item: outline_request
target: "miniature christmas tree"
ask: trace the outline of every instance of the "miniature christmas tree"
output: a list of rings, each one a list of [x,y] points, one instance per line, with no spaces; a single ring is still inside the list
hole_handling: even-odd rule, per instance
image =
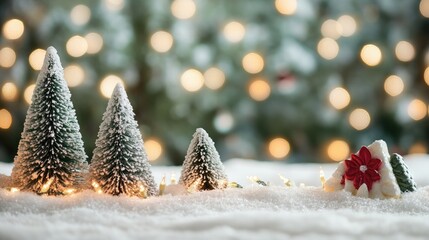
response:
[[[40,193],[45,193],[55,195],[61,194],[70,187],[76,187],[83,178],[82,174],[87,169],[86,156],[84,150],[78,123],[71,99],[70,93],[63,75],[63,69],[59,58],[56,51],[53,47],[48,47],[43,66],[38,76],[35,89],[32,98],[32,102],[28,110],[16,157],[14,161],[15,165],[12,171],[12,179],[17,186],[23,190],[28,190]]]
[[[222,162],[212,140],[204,129],[198,128],[194,134],[191,142],[189,146],[182,170],[181,176],[179,182],[189,189],[199,191],[206,190],[221,189],[226,187],[228,182],[227,179]]]
[[[137,123],[134,119],[134,113],[125,91],[119,83],[115,88],[103,117],[100,127],[90,167],[91,179],[94,185],[100,188],[103,192],[114,195],[125,194],[132,196],[151,196],[156,195],[157,189],[143,145],[142,138]]]
[[[398,154],[395,153],[391,155],[390,160],[396,180],[399,186],[402,193],[407,192],[412,192],[417,190],[417,188],[416,184],[411,175],[409,172],[408,167],[405,163],[402,156]]]

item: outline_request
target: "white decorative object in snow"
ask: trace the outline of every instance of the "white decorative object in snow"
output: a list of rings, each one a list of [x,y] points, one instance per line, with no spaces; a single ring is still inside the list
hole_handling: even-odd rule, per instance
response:
[[[144,150],[142,138],[137,123],[134,119],[134,113],[125,91],[121,85],[117,84],[110,99],[102,121],[96,142],[96,148],[94,149],[92,161],[90,167],[90,179],[92,184],[100,188],[103,192],[114,195],[125,194],[133,196],[151,196],[156,195],[158,190],[153,177],[145,150]]]
[[[390,157],[386,143],[382,140],[378,140],[367,147],[362,147],[358,153],[352,155],[352,157],[348,160],[340,162],[338,167],[331,177],[326,182],[323,189],[328,192],[337,191],[343,189],[350,192],[354,195],[365,197],[382,199],[387,198],[399,198],[401,193],[392,169],[390,162]],[[356,180],[347,179],[347,172],[355,174],[356,170],[367,174],[359,175],[360,179]],[[351,163],[354,161],[360,162],[360,157],[372,159],[365,163]],[[357,168],[348,170],[346,161],[349,161],[350,166],[354,166]],[[378,169],[372,169],[371,167],[374,167]],[[371,164],[367,166],[364,164]],[[370,185],[365,184],[369,182]]]
[[[32,98],[32,102],[28,110],[16,157],[14,161],[15,165],[12,172],[13,181],[16,187],[25,190],[55,195],[62,194],[70,187],[76,188],[83,183],[83,173],[87,170],[86,155],[84,151],[80,130],[73,105],[71,101],[71,95],[64,78],[63,69],[57,52],[54,47],[49,47],[46,52],[43,66],[38,76],[35,89]]]
[[[366,183],[362,184],[359,188],[356,193],[356,196],[361,197],[368,198],[369,196],[369,194],[368,189],[366,184],[364,184]]]
[[[220,157],[216,149],[212,140],[204,129],[198,128],[194,134],[186,155],[183,165],[179,183],[183,184],[188,190],[193,191],[209,190],[226,188],[228,182],[224,167],[220,159]]]
[[[378,140],[368,146],[372,156],[380,159],[383,163],[379,172],[381,176],[381,182],[377,184],[377,192],[370,193],[370,197],[375,198],[399,198],[401,193],[400,189],[395,178],[392,167],[390,163],[390,156],[387,145],[383,140]]]

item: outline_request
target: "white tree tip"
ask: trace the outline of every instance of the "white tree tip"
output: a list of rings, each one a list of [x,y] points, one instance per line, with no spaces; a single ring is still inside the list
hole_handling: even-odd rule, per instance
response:
[[[58,57],[57,50],[53,47],[51,46],[47,48],[46,53],[44,60],[43,66],[42,67],[41,72],[46,72],[50,61],[53,61],[54,67],[53,71],[57,71],[61,69],[62,71],[62,68],[59,56]]]
[[[123,89],[124,91],[124,88],[122,84],[121,83],[117,83],[115,87],[115,90],[119,89]]]
[[[112,96],[125,95],[126,95],[126,93],[124,89],[124,88],[121,83],[117,83],[112,94]]]
[[[112,99],[127,99],[128,97],[123,85],[119,83],[117,83],[113,91],[111,96],[110,101],[115,101]]]
[[[47,55],[52,54],[57,54],[57,50],[52,46],[49,46],[46,51],[46,53]]]
[[[203,134],[207,134],[208,135],[206,131],[202,128],[197,128],[196,131],[196,133]]]

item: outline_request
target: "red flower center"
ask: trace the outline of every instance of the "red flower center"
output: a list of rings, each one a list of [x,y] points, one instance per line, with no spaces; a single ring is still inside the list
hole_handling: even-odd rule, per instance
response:
[[[346,169],[343,178],[348,180],[353,181],[354,186],[357,190],[363,184],[365,183],[369,191],[373,188],[372,187],[373,183],[378,181],[382,178],[379,173],[382,163],[380,159],[376,158],[372,158],[371,154],[367,147],[363,146],[359,151],[358,155],[354,154],[351,154],[351,158],[345,161],[345,165]]]

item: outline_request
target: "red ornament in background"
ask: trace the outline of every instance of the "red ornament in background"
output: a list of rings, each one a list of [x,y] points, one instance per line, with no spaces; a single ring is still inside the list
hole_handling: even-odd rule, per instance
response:
[[[374,182],[378,181],[382,178],[379,173],[382,163],[380,159],[376,158],[372,158],[371,154],[367,147],[363,146],[359,151],[358,155],[354,154],[351,154],[351,159],[345,161],[345,165],[346,169],[345,171],[344,178],[353,182],[355,188],[358,189],[361,185],[365,183],[368,187],[368,191],[370,191]]]
[[[295,75],[293,73],[286,71],[285,72],[279,73],[277,76],[277,81],[280,82],[285,81],[290,82],[294,82],[296,79]]]
[[[294,92],[296,89],[296,77],[293,73],[289,72],[286,71],[286,72],[279,73],[276,78],[277,82],[277,87],[280,93],[286,94]]]

